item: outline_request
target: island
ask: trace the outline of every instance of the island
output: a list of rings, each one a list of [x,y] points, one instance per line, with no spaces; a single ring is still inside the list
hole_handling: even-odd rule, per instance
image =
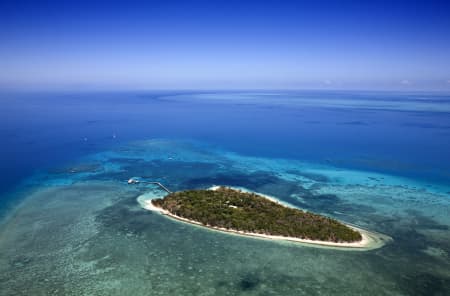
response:
[[[294,242],[306,246],[347,250],[366,251],[382,247],[394,239],[386,235],[341,222],[332,218],[312,213],[283,202],[274,197],[250,191],[240,187],[214,186],[208,189],[190,190],[171,192],[165,196],[161,196],[152,192],[145,193],[137,197],[137,201],[144,209],[149,210],[183,223],[187,223],[207,229],[237,235],[261,239]]]
[[[152,200],[152,205],[163,210],[169,215],[209,227],[240,232],[270,236],[278,236],[308,240],[342,243],[358,242],[362,240],[361,233],[332,218],[288,207],[267,198],[254,193],[237,190],[225,187],[219,187],[214,190],[189,190],[171,193],[164,197]]]

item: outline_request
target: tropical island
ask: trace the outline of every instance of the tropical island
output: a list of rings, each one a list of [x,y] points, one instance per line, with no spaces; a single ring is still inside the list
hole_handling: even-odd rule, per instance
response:
[[[159,209],[161,213],[183,221],[202,225],[207,227],[225,231],[270,238],[283,238],[308,242],[322,242],[326,244],[343,244],[347,246],[354,244],[360,244],[364,237],[356,228],[348,226],[332,218],[289,207],[257,194],[225,187],[217,187],[212,190],[189,190],[171,193],[164,197],[151,200],[151,206],[155,209]]]

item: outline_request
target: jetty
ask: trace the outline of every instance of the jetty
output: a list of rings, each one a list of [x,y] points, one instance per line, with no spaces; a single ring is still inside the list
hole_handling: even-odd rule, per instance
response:
[[[159,182],[155,181],[150,181],[140,180],[132,178],[131,177],[128,181],[128,184],[153,184],[157,185],[165,191],[169,193],[169,194],[173,192],[168,189],[168,188]]]

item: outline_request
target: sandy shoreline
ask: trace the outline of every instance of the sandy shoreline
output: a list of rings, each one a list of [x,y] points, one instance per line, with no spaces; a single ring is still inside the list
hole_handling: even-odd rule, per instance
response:
[[[153,211],[177,220],[183,222],[207,228],[213,230],[239,235],[264,239],[290,241],[312,246],[318,246],[336,248],[359,250],[369,250],[379,248],[383,246],[391,240],[391,238],[382,234],[368,231],[352,225],[344,224],[347,226],[359,232],[362,237],[361,241],[349,243],[341,243],[313,240],[296,238],[294,237],[290,237],[253,233],[217,227],[208,226],[196,221],[187,219],[173,214],[166,210],[152,204],[151,200],[146,200],[141,203],[142,207],[148,210]],[[288,206],[286,204],[280,203],[276,198],[256,193],[284,206]],[[241,188],[232,188],[248,192],[252,192]],[[219,186],[215,186],[208,189],[212,190],[216,190]]]

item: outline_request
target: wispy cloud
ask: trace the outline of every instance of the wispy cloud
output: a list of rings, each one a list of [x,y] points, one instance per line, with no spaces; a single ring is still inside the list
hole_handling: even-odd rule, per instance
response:
[[[411,85],[412,84],[410,80],[409,80],[403,79],[405,80],[401,80],[400,83],[403,85]]]

